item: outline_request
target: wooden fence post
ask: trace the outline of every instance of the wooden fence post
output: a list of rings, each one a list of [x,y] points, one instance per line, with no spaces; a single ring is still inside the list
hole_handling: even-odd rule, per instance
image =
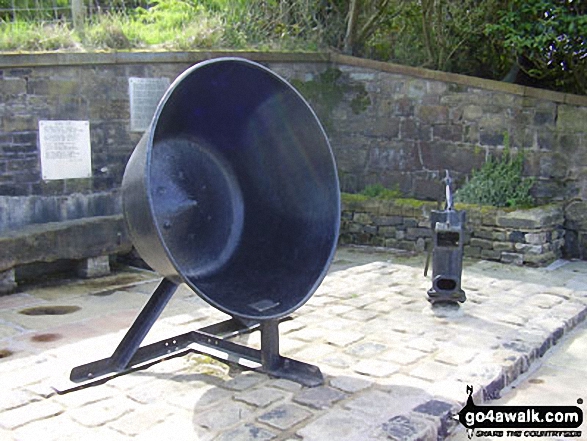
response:
[[[72,21],[73,21],[74,28],[78,33],[83,34],[85,17],[85,11],[84,0],[71,0]]]

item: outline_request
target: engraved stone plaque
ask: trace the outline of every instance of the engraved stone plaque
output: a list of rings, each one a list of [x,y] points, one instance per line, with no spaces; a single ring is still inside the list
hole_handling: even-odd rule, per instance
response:
[[[129,82],[130,110],[130,127],[133,132],[139,131],[140,132],[147,130],[160,100],[171,83],[168,78],[144,78],[130,77]]]
[[[83,178],[88,178],[92,176],[91,161],[91,150],[89,121],[39,121],[39,140],[42,180],[49,180]]]

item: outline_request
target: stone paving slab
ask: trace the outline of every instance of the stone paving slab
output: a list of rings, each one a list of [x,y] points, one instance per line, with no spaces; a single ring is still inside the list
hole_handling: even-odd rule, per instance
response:
[[[71,439],[248,440],[435,440],[445,438],[454,426],[451,413],[460,409],[466,398],[466,385],[474,385],[476,404],[495,397],[587,315],[587,262],[563,262],[555,269],[531,269],[481,261],[466,261],[462,283],[469,299],[460,308],[432,307],[425,298],[431,281],[423,276],[423,258],[371,249],[341,248],[327,278],[309,302],[293,314],[293,320],[280,324],[282,354],[321,367],[326,383],[315,389],[230,366],[198,353],[168,360],[138,372],[113,379],[106,384],[59,396],[51,388],[67,377],[72,367],[110,355],[138,313],[137,304],[146,301],[157,280],[152,274],[99,290],[64,286],[62,291],[31,287],[26,292],[0,298],[0,326],[16,331],[0,334],[0,430],[1,440],[67,440]],[[151,331],[146,342],[171,337],[227,318],[182,286]],[[82,310],[62,316],[19,317],[19,310],[38,303],[44,305],[76,304]],[[259,347],[258,332],[236,339],[253,347]]]

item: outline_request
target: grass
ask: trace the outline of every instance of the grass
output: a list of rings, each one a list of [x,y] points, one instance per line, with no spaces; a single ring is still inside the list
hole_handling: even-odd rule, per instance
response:
[[[79,39],[71,29],[66,25],[59,23],[36,23],[21,21],[2,23],[0,27],[0,51],[52,51],[66,49],[70,50],[79,48],[80,44]]]
[[[341,193],[341,198],[342,202],[351,204],[352,203],[359,203],[364,202],[371,199],[370,197],[362,194],[354,193],[343,193],[345,192]]]
[[[103,15],[93,22],[88,24],[81,39],[85,49],[91,50],[96,49],[104,50],[111,49],[119,50],[148,48],[185,50],[194,49],[211,49],[221,45],[222,31],[221,23],[216,19],[203,15],[197,19],[176,27],[162,23],[146,21],[142,22],[123,15]]]
[[[159,50],[219,50],[223,49],[240,50],[299,50],[303,51],[316,50],[320,47],[316,39],[299,38],[293,33],[282,30],[278,32],[273,25],[263,25],[257,16],[259,12],[251,8],[245,12],[246,19],[240,14],[227,14],[223,12],[207,9],[200,5],[186,2],[170,2],[160,1],[158,5],[147,10],[141,8],[125,13],[102,14],[87,20],[83,30],[75,31],[69,23],[48,23],[29,21],[5,22],[0,21],[0,51],[9,52],[19,51],[28,52],[67,50],[81,51],[146,49]]]
[[[387,200],[392,199],[400,198],[402,195],[398,185],[394,187],[396,188],[391,189],[387,188],[380,184],[374,184],[366,187],[362,190],[361,194],[372,198],[385,199]]]
[[[346,204],[360,204],[369,201],[392,201],[395,206],[405,206],[415,208],[420,208],[424,206],[432,206],[436,202],[403,197],[392,190],[391,190],[383,195],[380,194],[376,195],[369,195],[362,193],[349,193],[341,192],[341,201]]]
[[[399,196],[392,190],[384,196],[378,195],[372,196],[362,193],[341,193],[341,201],[346,204],[360,204],[369,201],[392,201],[395,206],[404,206],[418,209],[422,207],[427,206],[436,209],[435,202]],[[488,214],[493,213],[497,210],[504,212],[531,210],[537,207],[534,206],[530,207],[497,207],[490,205],[462,203],[455,203],[455,210],[474,211],[483,214]],[[551,204],[538,206],[538,208],[544,208],[550,206]],[[445,209],[442,205],[439,209]]]

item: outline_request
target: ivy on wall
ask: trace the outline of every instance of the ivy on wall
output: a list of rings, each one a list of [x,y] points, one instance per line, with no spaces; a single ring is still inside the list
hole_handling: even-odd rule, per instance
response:
[[[292,79],[291,84],[298,89],[301,94],[308,100],[316,111],[319,118],[327,128],[332,128],[332,113],[336,107],[342,103],[346,96],[350,96],[350,106],[354,114],[359,114],[365,111],[371,104],[371,100],[364,84],[356,82],[352,82],[347,79],[340,69],[333,68],[328,68],[314,79],[308,81],[304,81],[297,79]]]

